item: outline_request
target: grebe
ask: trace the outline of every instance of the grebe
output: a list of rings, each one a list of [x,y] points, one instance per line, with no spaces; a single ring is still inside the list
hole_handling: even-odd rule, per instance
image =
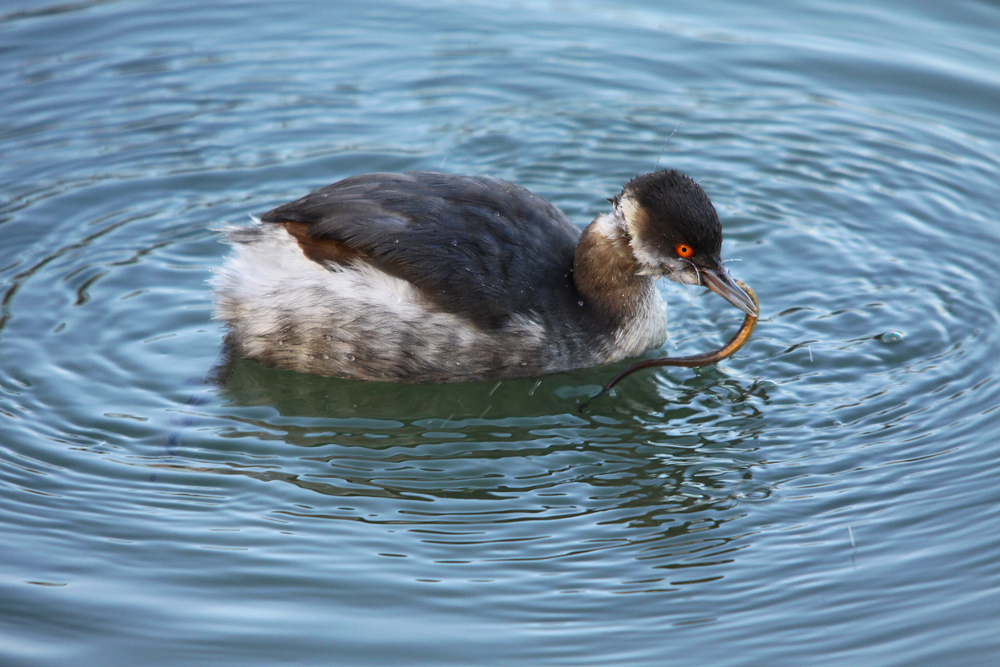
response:
[[[612,212],[599,215],[582,232],[552,203],[512,183],[490,177],[421,172],[355,175],[272,210],[248,227],[228,232],[234,250],[214,279],[217,295],[216,317],[227,325],[226,345],[230,359],[251,358],[279,368],[347,378],[421,383],[494,380],[569,371],[624,359],[664,345],[667,335],[666,307],[654,284],[661,275],[680,283],[706,286],[752,317],[757,305],[731,278],[720,259],[722,236],[718,214],[700,185],[678,171],[665,170],[635,177],[611,200]]]

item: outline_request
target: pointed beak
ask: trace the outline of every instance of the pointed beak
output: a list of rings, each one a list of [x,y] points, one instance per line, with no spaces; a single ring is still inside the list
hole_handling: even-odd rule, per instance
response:
[[[721,266],[717,269],[702,269],[700,273],[703,285],[725,299],[745,313],[752,316],[757,316],[758,312],[753,301],[735,282],[726,270]]]

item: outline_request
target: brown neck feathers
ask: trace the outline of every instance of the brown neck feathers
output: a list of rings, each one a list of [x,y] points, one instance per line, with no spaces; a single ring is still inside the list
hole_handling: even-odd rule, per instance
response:
[[[574,262],[574,279],[587,304],[602,318],[606,318],[616,326],[621,326],[641,312],[643,304],[650,298],[650,291],[654,289],[655,277],[637,274],[640,267],[631,250],[628,238],[622,229],[607,218],[598,218],[585,229],[578,244]]]

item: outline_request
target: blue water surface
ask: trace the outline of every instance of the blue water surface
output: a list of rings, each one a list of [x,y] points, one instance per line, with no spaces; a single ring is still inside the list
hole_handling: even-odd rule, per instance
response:
[[[594,0],[535,2],[227,2],[5,0],[0,20],[0,665],[109,665],[990,665],[1000,657],[1000,386],[1000,280],[1000,6],[995,2],[673,2]],[[720,210],[730,270],[757,290],[763,315],[751,343],[717,368],[646,370],[581,412],[577,407],[620,367],[500,383],[430,386],[351,382],[240,364],[222,387],[201,383],[222,348],[208,281],[227,253],[221,229],[353,173],[422,169],[501,176],[550,198],[581,226],[603,211],[625,181],[656,166],[681,169],[700,182]],[[672,327],[665,354],[699,353],[724,341],[740,323],[740,313],[712,294],[664,283]]]

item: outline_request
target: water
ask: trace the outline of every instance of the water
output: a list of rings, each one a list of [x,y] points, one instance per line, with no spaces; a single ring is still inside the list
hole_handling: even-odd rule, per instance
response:
[[[633,3],[573,0],[547,3],[99,2],[68,4],[7,0],[0,19],[0,492],[0,663],[7,665],[123,664],[480,665],[986,665],[1000,654],[1000,535],[998,337],[1000,7],[994,2]],[[217,356],[221,338],[206,282],[226,252],[217,229],[355,172],[427,169],[499,175],[547,196],[585,225],[632,175],[651,169],[658,163],[687,171],[706,188],[723,217],[730,270],[757,290],[764,312],[753,339],[735,358],[707,370],[659,369],[630,377],[583,413],[576,410],[618,367],[497,384],[413,387],[315,378],[244,363],[223,389],[198,384]],[[717,297],[664,284],[672,326],[666,353],[697,353],[726,340],[741,314]]]

